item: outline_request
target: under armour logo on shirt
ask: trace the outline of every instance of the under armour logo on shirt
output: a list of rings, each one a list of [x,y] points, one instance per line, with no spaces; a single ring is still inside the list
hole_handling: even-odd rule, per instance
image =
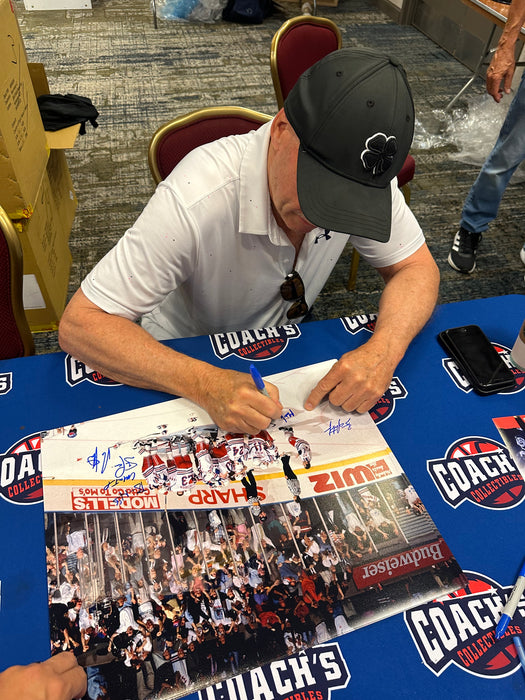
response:
[[[330,235],[330,231],[327,229],[325,229],[324,233],[322,233],[316,236],[314,243],[316,244],[318,243],[320,239],[325,238],[326,240],[330,240],[331,236]]]

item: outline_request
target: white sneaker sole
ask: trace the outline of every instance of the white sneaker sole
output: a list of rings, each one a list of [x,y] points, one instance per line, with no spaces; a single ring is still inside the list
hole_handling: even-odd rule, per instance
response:
[[[449,254],[447,261],[451,268],[458,272],[465,274],[470,274],[474,271],[476,267],[476,263],[474,261],[473,267],[469,270],[462,269],[456,266],[453,262],[451,256],[451,254]],[[525,265],[525,260],[524,263]]]

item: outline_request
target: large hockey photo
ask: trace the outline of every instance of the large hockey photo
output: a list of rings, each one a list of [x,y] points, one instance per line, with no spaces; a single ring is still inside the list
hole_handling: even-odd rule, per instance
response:
[[[304,397],[327,368],[327,362],[271,377],[279,387],[285,409],[280,419],[256,436],[223,433],[203,411],[183,398],[47,432],[42,441],[47,564],[52,655],[71,649],[87,672],[89,700],[104,696],[114,700],[175,698],[303,650],[455,590],[462,585],[463,573],[403,470],[369,415],[347,414],[325,402],[313,412],[303,410]]]

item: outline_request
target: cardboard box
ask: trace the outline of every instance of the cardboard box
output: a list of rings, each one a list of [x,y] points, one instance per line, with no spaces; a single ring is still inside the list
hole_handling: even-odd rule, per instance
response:
[[[29,325],[33,332],[56,330],[61,316],[65,307],[72,259],[67,240],[67,236],[52,197],[48,175],[44,178],[32,218],[18,221],[18,228],[23,251],[24,267],[24,307]]]
[[[81,125],[75,126],[55,132],[45,132],[50,149],[47,163],[41,177],[34,204],[30,211],[13,222],[21,240],[24,260],[24,307],[31,330],[35,332],[56,330],[66,302],[71,264],[71,255],[68,242],[77,206],[77,200],[63,148],[73,148]],[[28,70],[35,96],[49,93],[49,85],[43,64],[29,63]]]
[[[59,220],[61,223],[61,232],[65,241],[68,242],[78,203],[70,173],[68,168],[66,156],[63,150],[52,150],[49,159],[46,170],[47,177],[49,181],[50,191]]]
[[[52,152],[48,166],[43,176],[32,216],[28,219],[22,219],[13,222],[19,235],[23,250],[24,270],[24,308],[32,332],[56,330],[66,302],[71,264],[72,260],[68,242],[70,232],[76,209],[76,201],[63,151]]]
[[[11,218],[20,218],[31,214],[48,158],[48,149],[44,130],[29,72],[25,50],[18,23],[10,0],[0,0],[0,204]]]
[[[46,139],[49,149],[68,149],[73,148],[80,130],[80,124],[73,125],[57,131],[45,131]],[[28,67],[35,94],[37,98],[41,95],[50,93],[48,81],[45,71],[44,65],[40,63],[29,63]]]
[[[26,10],[41,10],[45,11],[54,10],[85,9],[91,9],[92,5],[91,0],[24,0],[24,6]]]

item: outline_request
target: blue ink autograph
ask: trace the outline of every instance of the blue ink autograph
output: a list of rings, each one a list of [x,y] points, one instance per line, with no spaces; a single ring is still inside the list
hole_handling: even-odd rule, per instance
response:
[[[115,464],[110,465],[111,453],[111,448],[101,451],[100,455],[97,447],[93,454],[87,457],[88,464],[98,473],[100,467],[100,474],[104,474],[108,466],[112,469],[114,478],[109,480],[107,484],[103,487],[102,491],[106,491],[122,482],[135,480],[135,471],[137,464],[134,457],[119,457]],[[132,489],[125,489],[114,501],[116,505],[122,502],[124,497],[143,492],[145,487],[140,483]]]
[[[124,503],[124,498],[134,496],[145,492],[145,488],[141,482],[134,487],[130,489],[123,489],[121,493],[113,499],[114,504],[118,506]]]
[[[132,474],[126,475],[119,479],[120,478],[116,478],[110,481],[102,488],[103,492],[104,490],[108,490],[117,486],[121,483],[126,481],[133,480],[135,476],[133,472]],[[142,486],[142,484],[139,485]]]
[[[110,457],[110,448],[106,451],[102,451],[102,456],[100,460],[98,453],[98,448],[96,448],[94,453],[86,459],[88,463],[97,473],[99,465],[101,467],[100,472],[102,474],[104,473],[109,461]]]
[[[281,415],[281,419],[287,422],[289,418],[290,419],[294,417],[295,414],[294,413],[292,409],[288,409],[286,412]]]
[[[118,481],[134,479],[136,475],[134,471],[130,473],[130,470],[136,469],[137,465],[136,461],[134,457],[124,457],[120,456],[116,464],[112,465],[115,477]],[[103,474],[108,466],[111,456],[111,449],[103,450],[101,453],[101,457],[99,459],[98,447],[92,455],[87,457],[87,462],[97,473],[100,466],[100,473]]]
[[[351,430],[351,422],[349,417],[346,421],[342,421],[339,417],[337,423],[333,423],[330,421],[329,427],[323,431],[329,435],[333,435],[338,434],[345,429],[347,430]]]

